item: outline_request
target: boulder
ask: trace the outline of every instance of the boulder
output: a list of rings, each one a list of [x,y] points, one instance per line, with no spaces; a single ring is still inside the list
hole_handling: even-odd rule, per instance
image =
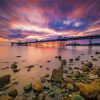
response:
[[[61,63],[61,67],[67,66],[66,65],[67,61],[66,60],[62,60]]]
[[[76,87],[80,90],[81,94],[87,98],[88,99],[95,99],[98,94],[100,91],[100,79],[96,79],[93,83],[89,84],[81,83],[82,82],[76,83]]]
[[[1,95],[0,100],[13,100],[11,97],[7,96],[2,96]]]
[[[7,75],[1,76],[0,79],[0,88],[5,86],[5,85],[9,84],[11,80],[10,79],[11,76],[9,74]]]
[[[85,100],[85,98],[80,95],[76,95],[72,96],[71,100]]]
[[[62,81],[63,75],[63,70],[61,69],[55,69],[52,71],[51,80],[56,81]]]
[[[28,92],[32,90],[32,83],[28,83],[23,87],[25,88],[23,88],[25,92]]]
[[[18,96],[18,91],[15,89],[10,89],[12,90],[8,91],[8,95],[13,98],[16,98],[17,94]]]

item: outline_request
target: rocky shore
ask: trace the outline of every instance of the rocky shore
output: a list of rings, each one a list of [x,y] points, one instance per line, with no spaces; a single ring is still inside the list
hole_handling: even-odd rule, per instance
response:
[[[22,87],[23,89],[22,93],[19,93],[18,89],[16,88],[10,88],[10,86],[14,84],[19,84],[16,82],[12,82],[12,76],[8,74],[3,76],[0,76],[0,100],[100,100],[100,65],[96,66],[95,66],[93,62],[99,62],[100,60],[100,52],[96,52],[95,55],[98,55],[98,58],[94,57],[96,56],[91,56],[91,61],[88,60],[85,62],[81,60],[81,56],[85,55],[83,54],[80,55],[75,58],[71,58],[68,60],[62,58],[64,57],[60,56],[56,56],[55,59],[59,60],[60,64],[60,67],[57,69],[53,69],[51,76],[49,73],[43,76],[37,81],[27,83]],[[15,73],[17,73],[21,70],[17,68],[19,67],[18,66],[16,62],[15,62],[10,66],[11,70]],[[82,65],[71,68],[70,65],[74,65],[75,62],[81,62],[81,64]],[[30,65],[26,67],[28,72],[34,67],[34,65]],[[48,60],[47,63],[49,63],[52,61]],[[40,66],[41,69],[44,66]],[[46,69],[49,70],[49,68]],[[21,56],[16,56],[19,57]],[[8,89],[9,88],[11,89]]]

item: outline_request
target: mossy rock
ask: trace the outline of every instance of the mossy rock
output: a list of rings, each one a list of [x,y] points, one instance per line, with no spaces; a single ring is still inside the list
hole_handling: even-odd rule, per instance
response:
[[[85,98],[79,95],[75,95],[70,99],[73,100],[85,100]]]
[[[9,96],[2,96],[1,95],[0,100],[14,100]]]

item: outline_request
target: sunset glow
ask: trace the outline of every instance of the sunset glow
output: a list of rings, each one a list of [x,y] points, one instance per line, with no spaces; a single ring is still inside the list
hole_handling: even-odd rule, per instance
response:
[[[40,39],[38,40],[47,39],[51,39],[56,38],[59,36],[65,36],[63,37],[72,36],[80,36],[96,34],[100,34],[100,14],[99,7],[100,3],[99,0],[55,0],[0,0],[0,41],[10,41],[14,40],[15,41],[22,40],[26,41],[31,39]]]

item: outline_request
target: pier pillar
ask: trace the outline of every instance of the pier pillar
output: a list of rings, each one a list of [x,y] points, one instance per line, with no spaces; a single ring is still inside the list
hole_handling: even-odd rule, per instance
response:
[[[89,46],[92,46],[92,38],[89,38]]]

